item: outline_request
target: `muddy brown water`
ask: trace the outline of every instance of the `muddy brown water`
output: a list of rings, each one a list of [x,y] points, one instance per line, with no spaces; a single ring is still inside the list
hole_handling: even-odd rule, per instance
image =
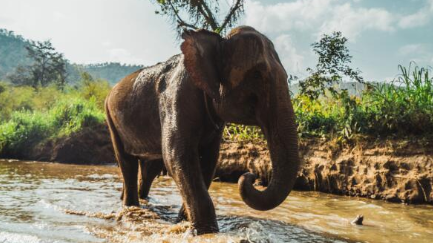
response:
[[[240,198],[236,184],[214,182],[210,191],[216,207],[221,233],[193,237],[188,223],[173,224],[174,220],[181,204],[181,200],[174,183],[169,177],[161,177],[156,180],[150,194],[151,198],[140,208],[123,209],[119,198],[122,185],[119,172],[117,167],[72,165],[50,163],[0,160],[0,242],[151,242],[418,242],[433,242],[433,207],[426,205],[410,206],[379,201],[331,195],[313,192],[292,192],[285,202],[274,210],[263,212],[255,211],[247,207]],[[359,214],[365,215],[364,226],[355,226],[348,223]]]

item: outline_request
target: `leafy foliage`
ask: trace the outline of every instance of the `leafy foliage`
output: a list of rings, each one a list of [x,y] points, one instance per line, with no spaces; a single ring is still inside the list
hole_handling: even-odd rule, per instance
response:
[[[225,127],[224,131],[223,136],[225,140],[234,141],[242,141],[249,140],[247,141],[263,140],[264,138],[263,134],[260,128],[255,126],[250,126],[234,124],[229,124]]]
[[[19,78],[15,78],[11,79],[12,83],[16,85],[29,85],[29,84],[35,88],[39,86],[43,86],[44,87],[52,83],[56,83],[60,88],[64,87],[66,83],[66,61],[61,53],[56,52],[50,41],[45,41],[43,42],[30,42],[30,45],[26,46],[28,53],[28,57],[32,60],[32,64],[28,67],[21,71],[19,66],[17,72],[21,73],[25,73],[27,69],[28,77],[19,76]]]
[[[348,64],[351,63],[351,58],[352,58],[346,45],[347,40],[348,39],[342,36],[341,32],[335,32],[330,35],[323,35],[320,41],[312,44],[313,50],[318,56],[318,62],[315,69],[309,68],[307,70],[310,74],[310,76],[304,80],[299,82],[301,94],[306,95],[313,99],[317,99],[321,95],[325,95],[327,90],[333,96],[339,95],[338,90],[333,86],[340,83],[346,77],[361,83],[365,83],[363,79],[360,75],[361,71],[352,69]]]
[[[227,13],[223,18],[219,18],[221,9],[218,1],[198,0],[158,0],[153,2],[159,6],[159,10],[154,13],[169,17],[176,25],[176,29],[179,35],[181,34],[182,28],[203,29],[211,30],[217,33],[225,33],[226,30],[234,25],[243,12],[244,0],[234,0],[230,8]]]
[[[47,139],[55,139],[81,130],[86,127],[91,127],[104,122],[105,118],[102,102],[109,90],[108,82],[95,80],[89,84],[100,87],[96,93],[89,92],[89,85],[83,85],[80,89],[75,89],[69,86],[63,93],[55,86],[44,87],[36,90],[30,87],[14,87],[3,83],[0,85],[6,89],[0,93],[0,155],[19,153]]]

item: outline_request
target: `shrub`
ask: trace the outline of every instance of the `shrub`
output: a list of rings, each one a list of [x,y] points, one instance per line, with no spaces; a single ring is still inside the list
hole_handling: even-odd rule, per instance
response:
[[[27,150],[31,148],[32,146],[48,137],[52,133],[52,129],[50,125],[50,121],[46,118],[45,114],[39,112],[19,111],[15,111],[12,115],[10,120],[6,123],[0,124],[0,154],[17,154]]]

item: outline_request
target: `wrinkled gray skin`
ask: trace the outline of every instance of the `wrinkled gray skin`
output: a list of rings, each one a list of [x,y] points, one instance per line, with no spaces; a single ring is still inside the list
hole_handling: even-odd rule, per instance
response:
[[[139,161],[144,162],[142,168],[163,162],[168,172],[172,176],[178,187],[183,200],[183,206],[180,215],[184,214],[192,223],[198,234],[217,232],[218,228],[214,206],[208,192],[216,167],[223,127],[226,122],[260,126],[267,140],[273,167],[273,175],[267,188],[262,191],[255,189],[253,185],[255,178],[253,174],[245,173],[239,180],[240,195],[245,203],[256,210],[268,210],[276,207],[283,202],[292,189],[300,163],[295,120],[287,83],[287,75],[270,40],[251,27],[244,26],[233,29],[226,38],[204,30],[194,31],[185,31],[182,36],[184,40],[181,46],[182,54],[174,56],[167,61],[138,71],[126,77],[114,87],[106,100],[107,117],[116,156],[124,178],[124,193],[123,202],[125,206],[139,205],[137,179]],[[157,171],[163,166],[155,165],[152,170]],[[154,177],[152,172],[149,176],[150,185]]]

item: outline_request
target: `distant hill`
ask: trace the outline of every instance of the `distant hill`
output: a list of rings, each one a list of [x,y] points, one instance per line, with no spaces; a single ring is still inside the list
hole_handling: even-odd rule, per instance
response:
[[[16,67],[20,65],[27,65],[32,62],[27,58],[27,51],[25,48],[30,42],[19,35],[15,35],[14,32],[3,29],[0,29],[0,79],[4,79],[8,73],[13,72]]]
[[[144,66],[138,65],[132,65],[116,63],[110,62],[111,63],[90,64],[86,65],[76,64],[73,65],[75,69],[79,70],[83,70],[91,74],[94,78],[98,78],[108,80],[112,85],[116,83],[122,79],[122,78],[131,73],[134,72],[143,67]]]
[[[30,65],[32,61],[27,56],[27,51],[25,47],[29,45],[31,41],[22,37],[21,35],[16,35],[13,31],[9,31],[5,29],[0,29],[0,80],[8,81],[7,79],[7,75],[13,72],[16,67]],[[91,74],[95,78],[105,79],[112,85],[118,82],[122,78],[128,74],[133,72],[143,67],[140,65],[132,65],[117,63],[111,63],[81,64],[71,64],[69,61],[66,67],[68,75],[67,81],[72,84],[80,79],[80,72],[85,71]]]

